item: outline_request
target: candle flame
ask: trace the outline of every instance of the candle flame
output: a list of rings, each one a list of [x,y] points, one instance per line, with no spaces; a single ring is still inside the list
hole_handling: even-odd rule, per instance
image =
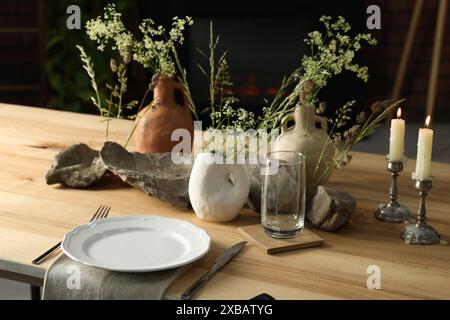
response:
[[[398,108],[397,113],[397,118],[399,119],[401,116],[401,108]]]
[[[427,116],[425,123],[425,124],[428,129],[430,122],[431,118],[430,114],[429,116]]]

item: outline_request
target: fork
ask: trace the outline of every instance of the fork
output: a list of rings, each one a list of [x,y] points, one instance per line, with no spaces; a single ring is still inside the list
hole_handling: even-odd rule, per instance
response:
[[[61,241],[49,249],[41,255],[32,261],[32,264],[38,265],[39,264],[46,260],[52,253],[59,249],[62,243],[62,241]],[[110,211],[111,207],[101,205],[97,210],[89,221],[90,222],[91,222],[98,219],[106,218],[108,215]]]

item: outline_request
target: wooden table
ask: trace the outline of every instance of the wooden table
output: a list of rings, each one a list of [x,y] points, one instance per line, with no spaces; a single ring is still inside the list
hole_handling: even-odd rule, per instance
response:
[[[330,184],[351,193],[358,200],[358,205],[350,223],[336,233],[314,230],[326,241],[324,246],[270,256],[262,253],[255,245],[249,245],[206,286],[196,297],[200,299],[248,299],[265,291],[278,299],[408,299],[437,298],[450,299],[450,249],[449,245],[407,246],[398,238],[403,225],[382,223],[373,218],[373,212],[379,203],[386,200],[390,179],[382,156],[355,152],[350,166],[333,174]],[[220,224],[201,221],[191,212],[184,212],[117,181],[105,181],[88,189],[71,189],[58,185],[48,186],[43,178],[56,153],[72,143],[84,142],[98,149],[104,141],[103,125],[96,116],[78,114],[26,107],[0,104],[0,277],[21,281],[34,285],[42,285],[45,271],[51,260],[39,266],[32,265],[31,260],[60,240],[63,235],[74,227],[87,221],[99,204],[112,205],[111,217],[134,214],[157,214],[186,220],[206,230],[212,238],[211,251],[188,272],[172,285],[167,293],[168,297],[176,298],[211,266],[216,256],[226,248],[243,239],[236,227],[258,223],[258,218],[252,213],[244,212],[233,222]],[[450,165],[433,162],[433,170],[436,180],[428,201],[428,220],[447,241],[450,234]],[[399,178],[400,200],[414,212],[418,209],[418,197],[410,178],[414,162],[409,160],[407,168]],[[371,264],[381,268],[381,290],[370,290],[366,287],[367,269]],[[130,121],[121,121],[119,138],[122,142],[131,125]]]

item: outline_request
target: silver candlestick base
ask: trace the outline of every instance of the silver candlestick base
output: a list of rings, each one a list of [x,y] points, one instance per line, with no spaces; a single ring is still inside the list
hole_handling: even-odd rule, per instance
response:
[[[427,245],[438,243],[440,242],[440,236],[436,230],[425,222],[426,209],[425,202],[425,198],[432,187],[432,180],[419,180],[415,179],[415,188],[419,190],[420,202],[418,212],[417,224],[410,224],[405,227],[402,231],[400,236],[403,241],[408,244],[412,244]]]
[[[395,223],[410,222],[410,215],[409,211],[406,207],[401,205],[398,201],[397,180],[399,173],[403,170],[404,166],[402,161],[388,161],[387,170],[391,173],[392,181],[389,194],[390,198],[389,202],[385,204],[381,204],[374,214],[377,219],[386,222],[391,223]]]

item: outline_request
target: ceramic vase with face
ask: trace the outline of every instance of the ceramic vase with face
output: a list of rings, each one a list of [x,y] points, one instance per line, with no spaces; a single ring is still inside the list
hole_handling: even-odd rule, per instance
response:
[[[315,108],[314,104],[304,105],[299,105],[294,112],[288,115],[283,122],[284,124],[281,129],[281,133],[274,145],[274,151],[294,151],[299,152],[305,156],[306,188],[308,197],[313,196],[316,190],[317,184],[325,182],[329,177],[329,175],[324,175],[328,162],[331,161],[335,153],[335,149],[333,144],[327,142],[329,138],[327,131],[327,123],[325,119],[315,114]],[[288,128],[288,121],[294,121],[293,125]]]
[[[183,85],[175,81],[173,77],[167,76],[161,76],[158,80],[157,84],[154,90],[154,100],[157,102],[152,106],[148,106],[139,112],[136,119],[137,123],[133,138],[137,152],[145,154],[150,153],[156,153],[171,152],[173,148],[179,141],[171,141],[172,133],[177,129],[185,129],[190,135],[190,144],[192,145],[194,127],[191,113]],[[175,100],[175,91],[178,90],[183,94],[183,105],[177,104]]]

